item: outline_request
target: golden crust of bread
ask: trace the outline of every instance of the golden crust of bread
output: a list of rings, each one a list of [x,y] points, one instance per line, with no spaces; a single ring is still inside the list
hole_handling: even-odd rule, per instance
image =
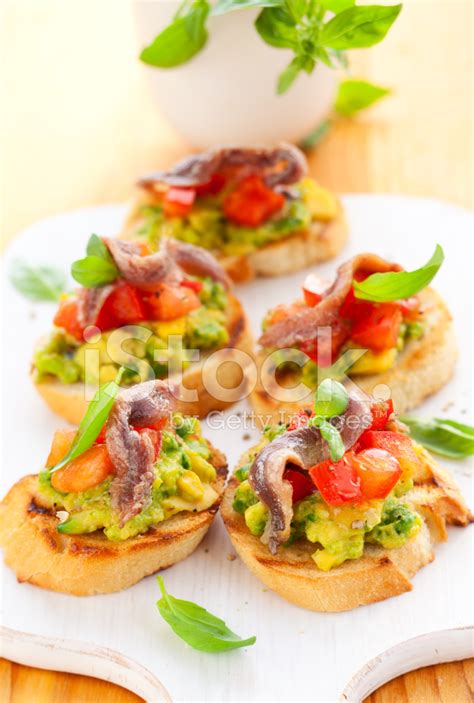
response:
[[[427,288],[420,295],[425,312],[426,330],[422,337],[408,342],[403,350],[398,356],[393,368],[383,373],[365,376],[359,375],[350,378],[365,392],[371,395],[382,386],[387,386],[390,390],[395,410],[402,414],[420,404],[424,399],[437,391],[449,381],[453,373],[458,356],[458,350],[450,312],[440,295],[431,288]],[[313,391],[309,391],[307,398],[298,402],[278,402],[268,394],[259,380],[258,384],[252,394],[250,399],[255,414],[263,418],[262,424],[284,421],[293,415],[304,405],[313,405]],[[262,352],[257,352],[257,367],[261,367],[263,356]],[[294,385],[293,380],[288,378],[288,386]]]
[[[280,547],[278,554],[273,556],[259,538],[251,534],[246,526],[243,516],[233,510],[232,505],[238,482],[235,476],[230,480],[221,505],[221,514],[235,549],[249,569],[268,587],[290,602],[310,610],[328,612],[343,611],[382,600],[413,589],[411,579],[417,571],[435,558],[434,544],[447,538],[446,523],[466,526],[472,519],[468,509],[452,477],[435,462],[428,454],[424,452],[423,457],[427,464],[415,479],[415,488],[404,496],[404,500],[411,503],[424,518],[423,526],[417,536],[397,549],[386,549],[373,545],[366,545],[363,556],[355,560],[349,560],[327,572],[320,571],[311,557],[316,546],[304,540],[300,540],[288,547]],[[240,464],[249,460],[247,454]]]
[[[53,379],[34,384],[36,388],[51,410],[73,424],[79,424],[87,409],[86,389],[83,383],[63,384],[57,379]],[[204,384],[202,374],[204,364],[212,353],[202,354],[202,360],[198,363],[193,363],[183,374],[183,385],[188,389],[197,391],[198,401],[177,401],[176,410],[192,416],[204,417],[212,411],[222,410],[232,404],[215,397],[211,394]],[[230,337],[227,349],[219,359],[221,364],[224,360],[231,362],[236,356],[238,349],[253,357],[253,342],[248,321],[240,303],[234,296],[230,296],[230,307],[228,328]],[[237,387],[241,380],[241,372],[236,363],[225,364],[225,380],[222,369],[218,376],[225,386],[229,388]],[[212,363],[207,363],[208,374],[212,377]],[[32,375],[34,381],[34,370]],[[91,396],[90,391],[87,396]]]
[[[348,239],[348,229],[341,204],[336,218],[328,222],[316,221],[306,230],[297,232],[281,240],[263,246],[249,254],[236,256],[220,256],[218,252],[214,252],[219,261],[230,277],[237,283],[247,282],[258,276],[267,277],[280,276],[296,272],[309,266],[335,257],[342,249]],[[144,223],[140,208],[156,203],[153,195],[142,189],[137,189],[136,195],[132,201],[130,210],[120,237],[124,239],[133,239],[137,237],[137,232]]]
[[[192,513],[186,512],[179,513],[152,528],[142,535],[120,542],[109,541],[101,531],[84,535],[63,535],[58,533],[56,528],[59,521],[54,512],[42,506],[37,490],[37,475],[30,475],[23,478],[12,487],[0,505],[0,543],[3,549],[6,564],[13,569],[19,582],[26,582],[51,590],[81,596],[110,593],[127,588],[149,575],[166,568],[188,557],[197,547],[207,532],[219,507],[227,474],[226,458],[219,452],[213,449],[212,463],[216,468],[218,477],[213,486],[220,496],[215,503],[205,511]]]

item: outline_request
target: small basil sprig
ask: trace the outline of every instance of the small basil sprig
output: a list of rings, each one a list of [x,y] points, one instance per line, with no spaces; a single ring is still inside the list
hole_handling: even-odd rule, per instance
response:
[[[452,459],[461,459],[474,454],[474,427],[451,420],[436,418],[426,421],[419,420],[411,417],[402,416],[398,419],[409,427],[411,436],[418,442],[434,453]]]
[[[332,379],[327,378],[319,384],[315,394],[314,411],[314,415],[309,421],[309,425],[317,427],[329,446],[332,461],[339,461],[345,453],[345,448],[339,430],[329,422],[331,418],[342,415],[347,408],[349,401],[348,393],[342,384]]]
[[[90,402],[87,411],[82,420],[79,426],[72,445],[70,449],[60,462],[48,470],[50,474],[57,471],[89,449],[94,443],[101,431],[108,417],[120,388],[119,384],[125,368],[121,367],[117,375],[115,380],[108,383],[100,387]]]
[[[410,272],[404,271],[397,272],[377,273],[373,274],[361,282],[353,281],[354,294],[356,298],[377,302],[385,302],[405,299],[418,293],[428,285],[434,277],[444,261],[443,248],[438,244],[433,255],[425,265],[418,269]]]
[[[49,266],[42,266],[34,267],[24,262],[16,260],[13,263],[10,273],[10,281],[17,291],[30,300],[41,302],[55,302],[59,301],[66,288],[66,277],[62,272]]]
[[[369,47],[382,40],[400,13],[402,5],[371,5],[355,6],[355,0],[218,0],[212,8],[209,0],[184,0],[171,23],[139,54],[142,61],[155,67],[168,68],[180,65],[191,59],[206,45],[208,38],[206,23],[209,15],[220,15],[240,9],[262,8],[255,22],[255,28],[265,42],[276,48],[290,49],[295,56],[277,79],[277,92],[281,94],[287,91],[301,71],[311,73],[319,61],[332,68],[347,67],[347,60],[343,52],[347,49]]]
[[[119,277],[119,272],[107,248],[101,238],[94,234],[92,234],[88,242],[86,251],[87,256],[82,259],[74,261],[71,267],[71,275],[78,283],[87,288],[97,287],[111,283]]]
[[[196,650],[212,653],[231,650],[252,645],[257,641],[255,636],[244,640],[228,628],[223,620],[213,615],[202,607],[190,601],[178,599],[167,593],[162,577],[158,576],[157,580],[163,597],[156,604],[162,617],[179,637]]]
[[[348,79],[342,81],[339,85],[334,108],[337,113],[345,117],[351,117],[361,110],[365,109],[390,93],[390,89],[375,85],[367,81],[358,79]]]

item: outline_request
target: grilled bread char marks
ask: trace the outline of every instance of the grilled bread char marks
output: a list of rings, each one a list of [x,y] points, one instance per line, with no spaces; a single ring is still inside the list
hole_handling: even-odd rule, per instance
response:
[[[271,513],[262,540],[267,543],[272,554],[276,553],[279,544],[286,542],[290,535],[290,524],[293,516],[291,484],[283,479],[283,475],[287,464],[290,463],[307,472],[312,466],[330,458],[331,454],[328,444],[317,427],[304,427],[299,429],[288,431],[265,446],[255,459],[249,471],[249,482],[258,497]],[[367,426],[366,416],[367,410],[367,403],[355,397],[351,397],[345,412],[340,418],[341,428],[341,437],[346,450],[353,446]]]
[[[301,343],[313,339],[318,326],[332,326],[339,318],[339,311],[345,299],[351,288],[355,273],[362,271],[369,273],[382,273],[402,270],[398,264],[388,262],[374,254],[365,253],[356,256],[340,266],[334,282],[323,295],[322,300],[314,307],[303,307],[289,317],[278,322],[268,328],[260,338],[259,342],[262,347],[270,347],[283,348]]]
[[[148,427],[162,421],[168,421],[174,404],[172,393],[169,387],[161,381],[149,381],[126,390],[116,399],[107,423],[106,438],[107,449],[115,469],[116,474],[110,489],[113,508],[119,513],[121,528],[129,520],[142,511],[149,504],[154,476],[153,468],[155,457],[155,450],[152,439],[147,432],[138,432],[136,428]]]
[[[253,173],[258,173],[269,187],[283,186],[294,183],[301,179],[307,172],[306,160],[302,152],[293,145],[283,144],[273,149],[255,148],[225,148],[215,149],[185,158],[168,171],[161,171],[155,172],[141,179],[138,184],[145,189],[153,189],[156,184],[165,184],[178,187],[194,187],[208,183],[216,172],[228,169],[237,170],[246,175]]]
[[[349,560],[327,572],[319,571],[311,557],[315,545],[300,539],[275,555],[269,553],[268,546],[250,532],[243,516],[233,509],[234,494],[239,484],[234,475],[227,486],[221,508],[221,513],[235,549],[246,565],[266,586],[290,602],[302,608],[319,612],[338,612],[379,601],[412,590],[411,580],[418,570],[435,559],[434,545],[447,539],[446,524],[466,527],[472,520],[472,516],[453,478],[424,450],[421,455],[422,463],[413,478],[415,486],[403,498],[422,515],[424,522],[418,535],[399,548],[387,549],[366,543],[363,556],[354,560]],[[242,459],[237,468],[247,463],[251,449]]]
[[[218,496],[214,504],[204,511],[196,512],[183,511],[152,527],[144,534],[122,541],[110,541],[100,530],[90,534],[74,535],[58,534],[57,527],[59,520],[54,509],[47,508],[38,492],[38,475],[30,475],[23,478],[12,487],[0,505],[0,543],[3,549],[5,561],[14,571],[19,582],[25,582],[56,591],[81,596],[101,594],[115,592],[131,586],[146,576],[168,567],[190,556],[206,534],[219,507],[227,474],[227,463],[223,454],[209,444],[212,453],[210,460],[217,472],[217,479],[212,485]]]

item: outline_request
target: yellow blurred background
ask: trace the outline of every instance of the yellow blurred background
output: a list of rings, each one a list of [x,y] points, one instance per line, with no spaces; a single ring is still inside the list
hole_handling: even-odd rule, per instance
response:
[[[135,178],[144,171],[169,164],[190,149],[159,114],[149,92],[137,54],[130,0],[4,0],[2,7],[3,86],[2,167],[3,236],[8,239],[26,225],[54,213],[88,205],[126,200]],[[310,157],[312,170],[322,182],[343,192],[398,192],[439,197],[472,208],[472,2],[468,0],[409,0],[384,43],[353,55],[353,74],[392,87],[396,94],[354,121],[340,121]]]

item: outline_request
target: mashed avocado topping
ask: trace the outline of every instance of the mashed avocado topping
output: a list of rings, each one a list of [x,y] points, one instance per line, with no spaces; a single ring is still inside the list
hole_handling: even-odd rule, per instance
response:
[[[180,413],[173,416],[173,428],[163,432],[161,450],[154,467],[155,476],[149,504],[137,515],[120,527],[118,514],[112,509],[110,494],[110,477],[94,488],[82,493],[61,493],[52,486],[50,473],[46,470],[39,473],[39,492],[45,504],[50,508],[67,512],[67,518],[57,526],[61,534],[82,534],[102,530],[108,539],[119,541],[144,533],[151,527],[180,512],[187,511],[192,512],[206,510],[216,501],[217,493],[212,485],[216,478],[216,471],[210,462],[211,452],[201,434],[199,422],[193,418],[184,418]]]
[[[38,384],[54,376],[63,384],[71,384],[79,381],[94,384],[107,382],[114,379],[120,366],[126,367],[122,382],[130,385],[153,378],[166,378],[170,361],[182,361],[184,369],[189,363],[179,344],[173,345],[169,338],[175,335],[182,336],[184,349],[196,349],[207,351],[224,347],[228,341],[227,316],[228,298],[223,285],[206,278],[199,294],[201,306],[182,317],[166,322],[154,321],[139,323],[143,331],[143,337],[130,339],[130,330],[126,328],[102,333],[99,340],[81,343],[61,329],[54,330],[35,353],[33,363]],[[86,375],[86,357],[88,361]]]
[[[191,212],[185,217],[167,217],[163,212],[163,207],[159,204],[142,207],[143,223],[136,235],[143,237],[151,247],[156,249],[161,237],[165,235],[227,255],[245,255],[265,245],[282,239],[296,232],[307,229],[313,221],[326,221],[336,218],[338,211],[338,204],[334,195],[321,187],[312,178],[305,178],[291,187],[292,196],[288,198],[284,207],[277,215],[258,227],[245,227],[234,224],[226,218],[222,208],[222,202],[225,192],[214,196],[201,196],[197,198]]]
[[[422,524],[422,519],[402,497],[412,488],[412,480],[401,477],[386,499],[374,499],[356,503],[351,503],[336,507],[328,504],[317,491],[294,504],[290,538],[285,546],[289,546],[299,539],[318,546],[312,556],[318,568],[326,572],[350,559],[357,559],[363,555],[365,544],[378,545],[386,549],[398,548],[417,535]],[[248,530],[257,537],[262,536],[269,518],[269,513],[265,505],[259,501],[248,481],[248,475],[254,457],[264,446],[287,429],[282,425],[265,428],[261,444],[250,454],[248,462],[240,467],[234,474],[239,483],[234,495],[233,509],[244,517]]]

